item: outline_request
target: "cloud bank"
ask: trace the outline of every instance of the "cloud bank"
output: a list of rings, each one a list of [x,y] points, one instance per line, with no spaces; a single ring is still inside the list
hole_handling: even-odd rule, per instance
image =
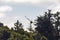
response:
[[[5,17],[5,14],[8,12],[12,11],[12,7],[6,5],[4,6],[0,6],[0,18]]]
[[[0,2],[4,2],[11,3],[11,2],[18,3],[36,3],[45,2],[49,1],[50,2],[59,2],[59,0],[0,0]]]
[[[6,6],[0,6],[0,12],[7,12],[12,11],[12,7],[8,6],[4,5]]]

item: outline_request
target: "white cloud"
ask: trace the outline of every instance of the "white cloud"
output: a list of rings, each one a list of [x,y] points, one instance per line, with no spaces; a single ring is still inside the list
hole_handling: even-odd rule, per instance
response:
[[[54,5],[51,5],[51,6],[46,9],[48,9],[52,10],[52,13],[56,13],[57,11],[60,12],[60,5],[58,4]]]
[[[5,17],[5,14],[1,13],[0,14],[0,18]]]
[[[48,7],[53,5],[53,7],[56,3],[56,5],[60,3],[60,0],[0,0],[0,2],[5,3],[7,3],[12,4],[10,3],[15,4],[16,3],[28,5],[26,4],[31,5],[32,5],[36,7],[36,6],[39,7],[43,7],[41,8],[45,7],[43,8],[48,8]]]
[[[25,2],[33,3],[37,3],[42,0],[0,0],[2,2],[10,2],[21,3],[27,3]]]
[[[52,10],[54,11],[52,12],[56,12],[59,11],[60,13],[60,5],[55,6]]]
[[[5,3],[11,3],[9,4],[13,3],[14,5],[14,3],[25,4],[29,4],[30,6],[30,4],[34,6],[40,7],[44,8],[43,7],[45,8],[46,6],[46,8],[52,5],[59,4],[60,2],[60,0],[0,0],[0,2]]]
[[[59,0],[0,0],[1,2],[5,2],[10,3],[10,2],[21,3],[37,3],[49,1],[52,2],[59,2]]]
[[[0,6],[0,12],[7,12],[12,11],[12,7],[8,6]]]
[[[0,6],[0,18],[7,16],[4,14],[6,13],[12,11],[12,7],[8,6]]]

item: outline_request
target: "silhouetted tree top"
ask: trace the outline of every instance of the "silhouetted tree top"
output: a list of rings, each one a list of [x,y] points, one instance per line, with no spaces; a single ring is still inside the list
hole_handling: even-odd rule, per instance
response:
[[[14,23],[15,27],[16,30],[24,28],[23,27],[22,23],[20,23],[18,19],[16,23]]]
[[[0,22],[0,27],[3,27],[4,26],[3,23]]]
[[[49,40],[53,40],[54,39],[53,34],[53,26],[50,20],[51,14],[51,10],[47,10],[49,11],[44,13],[46,14],[43,16],[37,17],[36,24],[37,27],[36,28],[37,31],[48,38]]]

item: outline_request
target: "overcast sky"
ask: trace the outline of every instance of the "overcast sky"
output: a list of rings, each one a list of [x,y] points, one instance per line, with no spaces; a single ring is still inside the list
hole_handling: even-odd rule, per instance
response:
[[[0,22],[4,23],[4,24],[9,26],[10,28],[14,26],[14,22],[15,24],[16,20],[19,20],[22,24],[23,22],[23,24],[26,28],[29,24],[29,21],[24,17],[26,16],[32,20],[36,19],[36,15],[37,16],[44,14],[44,12],[48,10],[49,9],[53,10],[51,11],[53,12],[60,11],[60,0],[0,0]]]

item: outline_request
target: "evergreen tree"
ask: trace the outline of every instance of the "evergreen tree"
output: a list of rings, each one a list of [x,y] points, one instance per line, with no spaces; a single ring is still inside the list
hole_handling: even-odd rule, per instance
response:
[[[37,18],[36,22],[37,20],[36,27],[37,25],[36,29],[37,31],[48,38],[48,40],[54,40],[53,31],[53,26],[50,20],[51,14],[51,10],[48,10],[48,14],[46,11],[44,16],[37,17]]]

